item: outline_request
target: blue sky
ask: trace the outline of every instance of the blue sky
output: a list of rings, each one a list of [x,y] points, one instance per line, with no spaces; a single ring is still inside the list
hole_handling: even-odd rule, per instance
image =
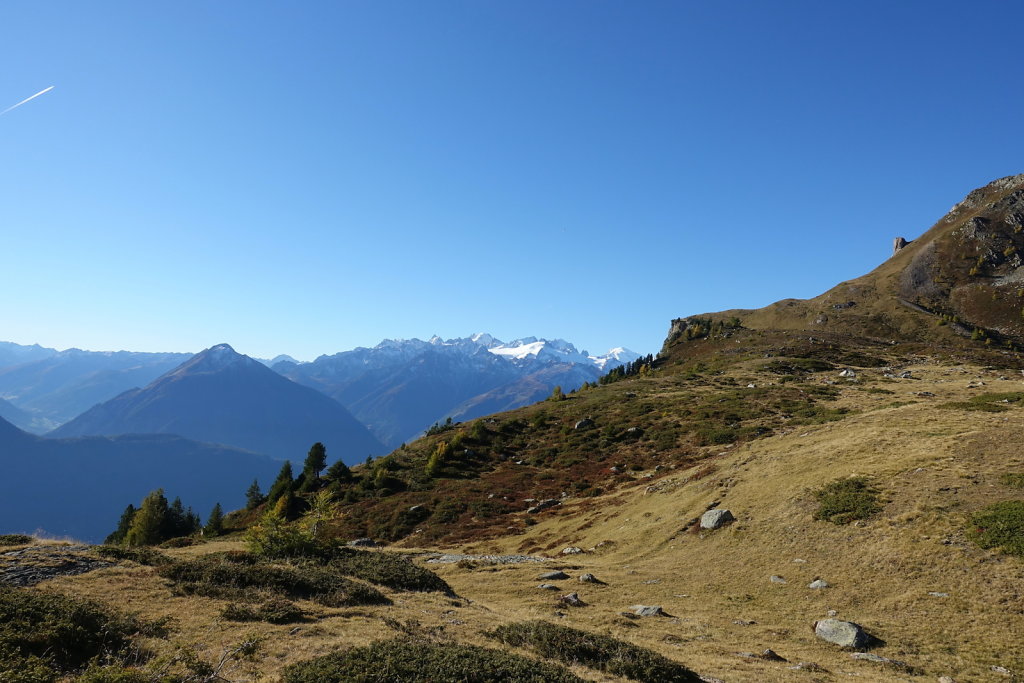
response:
[[[1024,6],[1003,2],[808,2],[439,1],[86,3],[9,0],[0,6],[0,110],[52,85],[55,89],[0,117],[0,339],[65,348],[195,351],[225,341],[254,356],[287,353],[305,359],[395,337],[463,336],[482,329],[504,339],[528,335],[565,338],[596,353],[621,344],[640,352],[657,352],[672,317],[809,296],[871,269],[888,256],[893,236],[918,236],[967,192],[995,178],[1024,171],[1024,68],[1018,37]]]

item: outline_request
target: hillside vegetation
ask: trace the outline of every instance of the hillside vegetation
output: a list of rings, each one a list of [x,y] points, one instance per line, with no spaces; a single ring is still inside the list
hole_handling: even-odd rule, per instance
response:
[[[168,626],[166,635],[136,638],[152,658],[110,664],[152,681],[153,662],[172,661],[179,676],[191,666],[175,652],[190,651],[195,662],[226,662],[258,680],[623,680],[828,681],[856,677],[871,681],[1016,680],[1024,676],[1021,539],[1024,469],[1024,369],[1019,309],[1007,320],[1013,263],[992,256],[1016,231],[1024,197],[1024,176],[986,186],[878,269],[815,299],[673,320],[662,354],[596,386],[468,423],[439,424],[425,437],[358,467],[323,467],[314,449],[298,477],[289,471],[223,523],[228,537],[163,551],[109,550],[115,566],[41,582],[33,594],[75,594]],[[854,622],[867,632],[855,648],[844,648],[816,636],[815,623],[830,619]],[[975,267],[953,268],[920,255],[954,248],[970,249]],[[389,546],[360,551],[341,544],[364,536]],[[992,308],[967,295],[979,287],[988,293]],[[333,600],[327,585],[343,586],[349,599]]]

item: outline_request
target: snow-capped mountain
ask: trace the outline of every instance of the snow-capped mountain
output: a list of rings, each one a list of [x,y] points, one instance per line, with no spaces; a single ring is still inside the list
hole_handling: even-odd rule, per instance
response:
[[[640,357],[624,348],[613,349],[603,356],[592,356],[562,339],[547,340],[529,336],[506,343],[485,332],[451,340],[435,336],[429,339],[385,340],[372,348],[359,347],[353,350],[319,358],[310,363],[283,362],[271,367],[296,382],[322,391],[344,405],[390,448],[417,437],[429,426],[450,416],[463,420],[532,403],[547,396],[556,385],[569,392],[587,381],[594,381],[607,371]]]

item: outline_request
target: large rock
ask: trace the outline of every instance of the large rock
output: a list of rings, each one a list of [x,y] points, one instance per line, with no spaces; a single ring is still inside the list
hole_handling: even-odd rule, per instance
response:
[[[643,617],[656,616],[663,616],[664,614],[663,608],[660,606],[636,605],[631,605],[630,610],[637,616]]]
[[[714,509],[706,512],[700,517],[700,528],[711,530],[717,529],[736,519],[728,509]]]
[[[535,514],[542,511],[561,504],[561,502],[557,499],[547,499],[527,509],[527,514]]]
[[[561,571],[553,571],[541,574],[538,578],[541,580],[565,580],[570,578],[569,575]]]
[[[861,626],[856,623],[831,618],[815,622],[814,628],[816,636],[828,642],[844,647],[860,649],[867,646],[871,639]]]

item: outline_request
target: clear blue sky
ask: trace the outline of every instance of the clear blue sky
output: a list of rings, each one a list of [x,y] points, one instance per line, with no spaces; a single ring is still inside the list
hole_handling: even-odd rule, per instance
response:
[[[395,337],[461,336],[484,330],[504,339],[528,335],[566,338],[596,353],[621,344],[640,352],[657,352],[672,317],[814,295],[885,260],[894,236],[916,237],[973,187],[1024,170],[1024,64],[1019,41],[1024,5],[1007,2],[526,1],[136,2],[6,0],[0,7],[0,110],[52,85],[56,88],[0,117],[0,339],[65,348],[195,351],[225,341],[254,356],[287,353],[305,359]]]

